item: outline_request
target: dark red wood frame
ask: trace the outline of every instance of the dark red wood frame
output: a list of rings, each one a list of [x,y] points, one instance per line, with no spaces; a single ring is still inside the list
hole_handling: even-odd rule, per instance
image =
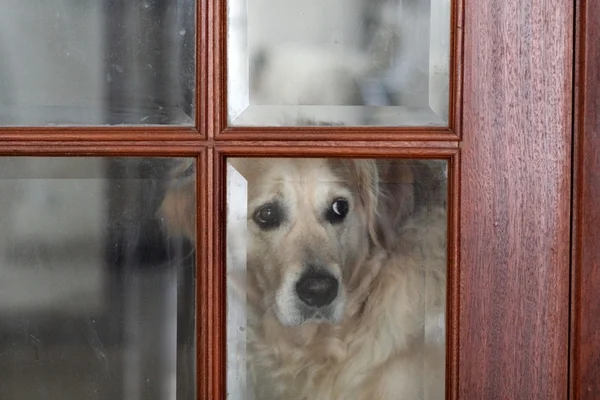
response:
[[[575,127],[574,132],[575,160],[573,236],[571,344],[571,372],[570,398],[580,400],[595,400],[600,398],[600,209],[598,202],[600,195],[600,42],[600,2],[591,0],[579,0],[578,5],[577,16],[577,41],[575,64]]]
[[[461,136],[462,77],[463,13],[463,0],[453,0],[451,10],[450,54],[449,117],[448,127],[407,127],[403,128],[391,127],[345,127],[341,129],[336,127],[228,127],[226,97],[218,95],[214,96],[216,100],[211,116],[214,137],[221,140],[244,141],[262,141],[279,140],[283,138],[301,141],[333,140],[356,141],[386,141],[393,140],[416,141],[448,141],[459,140]],[[227,0],[215,0],[215,7],[209,14],[214,34],[212,42],[215,46],[212,50],[210,82],[215,94],[222,94],[227,92],[227,33],[225,25],[222,21],[226,21]]]
[[[290,127],[274,128],[232,128],[226,126],[226,33],[225,20],[226,0],[199,0],[197,18],[197,107],[194,127],[52,127],[0,128],[0,155],[86,156],[196,156],[198,164],[198,307],[198,399],[225,399],[224,209],[224,176],[226,156],[306,156],[446,158],[450,161],[448,392],[448,399],[566,399],[568,394],[569,314],[570,287],[569,282],[573,99],[574,5],[572,0],[468,2],[454,0],[452,9],[451,106],[449,128]],[[600,303],[593,297],[600,287],[598,234],[582,218],[600,219],[600,213],[593,203],[600,193],[600,177],[589,174],[598,170],[598,135],[586,135],[582,132],[597,132],[599,124],[600,44],[592,39],[600,35],[600,2],[578,0],[580,35],[577,70],[580,97],[576,98],[577,113],[577,219],[574,242],[573,297],[571,347],[571,394],[574,399],[597,399],[599,367],[587,354],[599,358],[598,323],[584,317],[600,313]],[[594,346],[584,345],[584,340],[596,339]],[[587,386],[597,390],[586,396]]]
[[[535,1],[506,0],[487,2],[466,2],[465,15],[463,133],[461,156],[460,228],[459,391],[459,399],[566,399],[568,383],[569,288],[570,236],[573,22],[574,3],[570,0]]]

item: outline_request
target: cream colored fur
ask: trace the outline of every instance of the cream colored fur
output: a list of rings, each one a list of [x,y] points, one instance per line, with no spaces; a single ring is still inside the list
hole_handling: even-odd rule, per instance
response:
[[[442,400],[445,392],[445,348],[443,335],[431,338],[426,334],[445,313],[446,285],[446,210],[444,201],[419,202],[413,189],[419,178],[408,163],[391,166],[397,172],[390,175],[406,180],[399,183],[404,189],[385,193],[381,175],[390,165],[365,160],[267,159],[238,159],[231,162],[247,180],[249,191],[248,213],[250,218],[254,209],[276,193],[297,210],[290,210],[288,227],[275,232],[262,233],[248,221],[248,260],[245,298],[251,311],[247,362],[251,375],[253,397],[258,400]],[[285,314],[294,310],[273,300],[287,281],[298,274],[306,246],[342,279],[340,301],[344,314],[339,322],[307,320],[290,325]],[[338,193],[350,193],[351,210],[345,226],[330,228],[317,217],[327,198]],[[397,204],[402,215],[390,208],[377,209],[385,196],[396,196],[396,201],[412,201],[417,204]],[[396,204],[392,198],[386,198],[388,206]],[[336,249],[343,253],[340,259]]]
[[[250,365],[256,369],[258,399],[365,399],[408,399],[444,399],[444,380],[445,354],[443,344],[423,342],[427,315],[443,312],[445,301],[445,266],[444,237],[442,229],[430,229],[425,225],[439,222],[435,220],[444,214],[435,210],[431,216],[420,216],[415,219],[415,227],[406,232],[406,239],[412,243],[411,248],[393,255],[387,255],[383,252],[371,255],[365,265],[366,271],[357,290],[357,300],[347,311],[347,317],[340,325],[320,325],[312,322],[296,328],[283,328],[272,315],[266,314],[256,320],[255,337],[250,347]],[[360,300],[366,300],[364,311],[359,313]]]

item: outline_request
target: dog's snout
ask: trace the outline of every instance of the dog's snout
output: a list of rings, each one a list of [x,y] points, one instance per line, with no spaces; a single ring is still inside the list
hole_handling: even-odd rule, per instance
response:
[[[315,271],[310,271],[303,275],[296,284],[296,291],[301,301],[307,305],[313,307],[323,307],[331,304],[336,297],[337,297],[339,284],[337,279],[327,272]]]

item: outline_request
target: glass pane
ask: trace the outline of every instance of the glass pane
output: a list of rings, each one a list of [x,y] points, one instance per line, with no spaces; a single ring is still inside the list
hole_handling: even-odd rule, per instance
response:
[[[0,125],[91,125],[120,124],[161,125],[168,124],[193,125],[195,74],[195,0],[150,0],[136,1],[114,0],[50,0],[38,2],[15,0],[3,0],[0,6]]]
[[[85,400],[166,400],[195,398],[194,271],[193,240],[183,239],[182,232],[192,230],[177,224],[172,216],[183,209],[173,206],[172,191],[179,194],[179,204],[195,204],[195,192],[179,190],[181,179],[175,182],[167,172],[170,166],[185,160],[128,158],[34,158],[0,157],[0,327],[0,398],[19,400],[40,399]]]
[[[311,1],[283,0],[228,0],[228,116],[230,125],[261,126],[279,126],[324,124],[394,126],[447,126],[449,97],[450,27],[451,0],[333,0]]]
[[[228,360],[228,396],[232,399],[318,399],[443,400],[445,395],[445,324],[447,245],[447,164],[439,160],[389,160],[230,158],[227,173],[227,237],[228,305],[227,326]]]

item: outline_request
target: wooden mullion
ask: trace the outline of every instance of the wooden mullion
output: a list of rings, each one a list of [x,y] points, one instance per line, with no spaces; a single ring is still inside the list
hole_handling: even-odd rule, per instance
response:
[[[196,333],[196,353],[197,399],[209,399],[210,388],[211,358],[210,351],[211,340],[210,327],[211,311],[210,307],[212,296],[209,283],[212,279],[211,264],[213,234],[210,228],[214,223],[211,211],[213,206],[212,195],[212,179],[208,179],[212,174],[212,157],[211,152],[204,150],[198,158],[196,172],[197,201],[196,252]]]
[[[439,127],[380,127],[322,126],[298,126],[294,127],[228,127],[217,136],[220,141],[246,141],[250,142],[265,141],[345,141],[349,142],[362,141],[378,142],[383,141],[397,141],[446,142],[459,140],[459,136],[450,128]]]
[[[600,50],[600,2],[593,0],[579,0],[575,2],[577,7],[576,22],[575,84],[574,99],[575,124],[574,129],[574,157],[573,218],[571,267],[571,319],[570,342],[570,373],[569,398],[573,400],[597,400],[600,396],[600,311],[600,249],[598,245],[600,238],[600,208],[597,203],[600,192],[600,135]]]
[[[116,127],[82,127],[71,126],[62,128],[47,127],[24,127],[12,128],[4,127],[0,128],[0,149],[7,142],[21,143],[38,142],[53,142],[57,143],[66,142],[110,142],[114,143],[139,141],[160,143],[162,142],[203,140],[202,135],[193,127],[182,127],[178,126],[168,127],[126,127],[120,126]]]
[[[235,144],[225,143],[219,143],[216,147],[220,154],[224,154],[228,156],[273,157],[337,157],[386,158],[447,158],[457,152],[459,146],[440,147],[426,146],[430,143],[410,143],[414,146],[394,146],[389,143],[383,143],[379,146],[373,146],[367,143],[329,142],[325,145],[321,144],[313,144],[309,146],[279,142],[266,144],[262,143],[254,143],[249,144],[241,142]]]
[[[0,142],[0,156],[134,156],[143,157],[168,156],[172,157],[193,156],[197,156],[207,146],[202,142],[141,142],[131,141],[118,143],[112,142],[67,142],[63,141],[57,142],[50,141],[36,142],[31,141],[23,142],[16,141],[12,142]]]
[[[209,12],[210,0],[196,0],[196,90],[195,119],[195,125],[205,138],[211,137],[210,130],[210,101],[211,97],[210,72],[210,65],[211,53],[210,38],[212,34],[212,30],[209,25]]]

